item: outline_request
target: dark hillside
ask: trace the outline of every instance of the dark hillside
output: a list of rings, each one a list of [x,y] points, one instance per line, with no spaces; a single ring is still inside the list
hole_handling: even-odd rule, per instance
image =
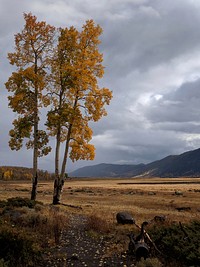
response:
[[[184,176],[195,177],[199,177],[200,175],[200,149],[196,149],[198,150],[189,151],[177,156],[169,156],[159,161],[156,161],[152,163],[146,165],[146,169],[150,172],[151,176],[166,177],[179,177]]]
[[[128,165],[106,164],[102,164],[91,166],[84,167],[77,170],[69,174],[70,176],[75,177],[136,177],[134,176],[148,177],[200,177],[200,148],[195,150],[186,152],[182,154],[178,155],[171,155],[159,160],[153,162],[148,164]]]
[[[85,177],[117,177],[132,176],[134,173],[136,176],[145,165],[144,164],[134,165],[125,165],[109,164],[101,163],[101,164],[90,166],[88,166],[80,168],[73,172],[69,174],[70,176]]]

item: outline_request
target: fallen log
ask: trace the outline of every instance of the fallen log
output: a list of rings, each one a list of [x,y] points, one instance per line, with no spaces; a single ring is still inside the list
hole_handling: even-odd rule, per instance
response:
[[[162,255],[164,255],[157,247],[149,235],[146,231],[147,230],[144,230],[144,234],[145,236],[152,245],[157,252]],[[141,230],[141,226],[140,226],[135,223],[134,223],[137,228]]]

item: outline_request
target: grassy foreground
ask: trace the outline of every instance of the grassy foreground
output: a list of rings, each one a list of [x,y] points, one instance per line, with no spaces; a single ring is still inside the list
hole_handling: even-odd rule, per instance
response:
[[[167,263],[162,256],[152,251],[152,256],[159,259],[156,264],[152,259],[153,264],[140,261],[136,266],[152,266],[156,267],[161,266],[196,266],[195,261],[200,261],[200,248],[196,245],[200,237],[200,178],[188,178],[171,179],[152,178],[150,179],[71,179],[66,181],[62,197],[62,205],[55,207],[51,206],[52,200],[53,182],[39,182],[37,200],[43,203],[33,203],[29,201],[31,188],[31,183],[9,181],[0,183],[0,210],[1,214],[0,219],[0,244],[2,255],[0,255],[0,267],[21,266],[39,266],[43,266],[41,261],[40,254],[42,250],[43,256],[51,249],[59,245],[59,238],[63,228],[68,228],[68,219],[71,214],[81,214],[88,217],[88,222],[87,231],[92,237],[107,236],[110,245],[105,256],[110,256],[117,253],[123,253],[127,248],[128,241],[127,234],[131,231],[138,231],[131,225],[117,225],[116,220],[116,214],[120,211],[128,211],[132,215],[139,226],[144,220],[150,221],[156,216],[165,216],[166,221],[160,225],[154,222],[147,229],[157,246],[162,251],[168,251],[168,258]],[[9,244],[6,248],[7,257],[4,257],[4,250],[5,244]],[[19,198],[29,198],[24,202]],[[20,252],[21,258],[17,256]],[[16,255],[12,254],[16,251]],[[12,258],[12,262],[8,260]]]

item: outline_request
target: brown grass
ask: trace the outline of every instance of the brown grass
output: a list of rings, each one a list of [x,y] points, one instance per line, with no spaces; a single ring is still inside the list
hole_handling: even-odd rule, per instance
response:
[[[169,220],[186,222],[195,219],[200,220],[200,178],[135,178],[133,179],[72,179],[66,181],[62,197],[62,202],[72,206],[77,206],[82,208],[81,212],[90,215],[95,213],[98,216],[103,217],[106,221],[115,223],[116,219],[115,218],[117,212],[125,210],[131,213],[135,219],[137,223],[141,223],[142,221],[151,219],[156,215],[166,215]],[[30,197],[31,183],[8,181],[10,182],[1,182],[0,187],[0,198],[1,200],[16,196],[25,197]],[[37,200],[50,204],[52,201],[53,187],[53,182],[39,182]],[[180,212],[175,209],[178,207],[190,207],[191,211],[186,211]],[[76,209],[72,207],[65,207],[73,212],[80,212],[80,209]],[[179,190],[182,195],[175,195]]]
[[[111,225],[104,219],[106,217],[101,217],[98,215],[97,215],[94,213],[87,217],[86,228],[87,231],[94,231],[101,234],[105,234],[109,233],[110,229],[111,229]]]

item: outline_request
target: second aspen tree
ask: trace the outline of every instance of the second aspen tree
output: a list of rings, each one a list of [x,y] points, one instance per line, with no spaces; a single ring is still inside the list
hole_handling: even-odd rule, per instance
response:
[[[89,121],[97,121],[103,116],[107,115],[104,105],[109,105],[113,93],[108,88],[99,88],[98,83],[98,79],[102,78],[104,73],[104,68],[102,64],[103,56],[99,51],[98,45],[100,44],[99,36],[103,33],[101,27],[95,24],[93,20],[88,20],[83,26],[82,31],[79,32],[76,28],[72,27],[63,29],[60,29],[60,34],[57,47],[52,62],[52,70],[51,77],[53,85],[51,93],[52,95],[52,109],[49,111],[47,125],[51,135],[56,137],[55,168],[55,178],[54,185],[53,204],[59,204],[64,183],[68,157],[73,161],[81,159],[92,160],[95,155],[95,149],[93,145],[89,143],[92,138],[92,130],[89,126]],[[60,161],[60,149],[61,143],[64,143],[64,154]]]

